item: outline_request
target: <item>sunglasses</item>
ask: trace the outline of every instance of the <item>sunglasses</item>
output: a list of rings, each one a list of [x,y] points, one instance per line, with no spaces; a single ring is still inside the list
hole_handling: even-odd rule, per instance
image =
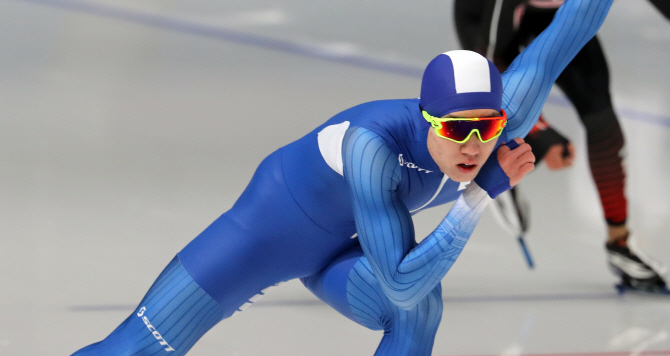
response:
[[[498,117],[476,118],[440,118],[432,116],[425,111],[422,111],[424,118],[429,122],[434,129],[436,134],[440,137],[459,143],[465,143],[475,131],[481,142],[485,143],[499,136],[506,125],[507,121],[507,116],[505,111],[501,109],[502,115]]]

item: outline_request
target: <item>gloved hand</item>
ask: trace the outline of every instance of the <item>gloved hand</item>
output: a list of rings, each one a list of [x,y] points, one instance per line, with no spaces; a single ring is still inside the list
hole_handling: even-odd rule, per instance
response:
[[[536,158],[536,163],[540,163],[544,159],[546,165],[549,170],[558,170],[572,166],[575,155],[575,151],[574,147],[566,137],[556,130],[543,120],[541,115],[538,121],[529,134],[525,137],[525,142],[530,145]]]
[[[491,198],[495,198],[500,194],[518,183],[525,175],[534,169],[535,158],[529,145],[525,143],[522,138],[517,138],[512,141],[503,144],[495,151],[491,155],[482,167],[480,171],[474,180],[477,185],[486,191]]]

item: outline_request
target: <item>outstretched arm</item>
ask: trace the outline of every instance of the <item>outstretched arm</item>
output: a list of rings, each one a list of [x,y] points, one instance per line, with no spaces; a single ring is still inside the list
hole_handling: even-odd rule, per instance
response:
[[[397,156],[376,134],[362,128],[355,127],[348,130],[343,143],[344,173],[352,194],[357,231],[362,248],[384,292],[392,302],[403,308],[411,308],[433,290],[452,266],[464,247],[490,198],[487,194],[473,182],[466,189],[439,226],[425,239],[418,246],[415,241],[412,219],[407,208],[397,195],[396,189],[401,178],[400,167]]]
[[[613,0],[566,0],[556,14],[552,22],[512,63],[508,69],[503,75],[503,107],[508,115],[507,135],[509,139],[517,137],[525,137],[537,120],[553,84],[563,70],[577,54],[586,43],[595,35],[604,21]]]

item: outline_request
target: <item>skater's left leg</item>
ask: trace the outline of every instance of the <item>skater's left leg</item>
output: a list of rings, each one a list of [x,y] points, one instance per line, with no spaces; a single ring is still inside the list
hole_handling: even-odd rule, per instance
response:
[[[232,209],[222,215],[183,249],[163,271],[134,312],[104,340],[78,351],[74,356],[139,356],[158,355],[166,352],[172,356],[185,355],[196,341],[218,322],[249,306],[270,287],[280,282],[316,273],[355,242],[348,238],[330,235],[312,221],[295,202],[282,179],[280,152],[276,151],[261,163],[248,187]]]
[[[628,242],[629,232],[626,222],[627,218],[627,200],[625,194],[625,173],[623,161],[624,143],[624,135],[612,105],[609,90],[609,77],[607,62],[597,37],[590,41],[567,67],[556,82],[571,100],[575,106],[586,131],[589,160],[592,175],[597,187],[608,228],[608,239],[606,245],[609,265],[614,272],[621,277],[624,285],[636,288],[665,288],[665,282],[651,261],[646,261],[641,251],[635,251]]]
[[[592,175],[599,193],[604,212],[604,217],[611,228],[609,238],[611,242],[626,235],[625,225],[627,217],[627,203],[624,191],[625,179],[625,173],[623,164],[624,136],[617,117],[613,108],[609,91],[609,73],[606,59],[597,37],[587,43],[559,77],[556,82],[570,100],[574,104],[586,131],[589,161]],[[624,229],[616,229],[617,226]]]
[[[372,330],[383,330],[384,334],[375,354],[376,356],[407,355],[418,356],[431,354],[434,340],[442,315],[441,287],[439,285],[412,309],[403,309],[392,303],[383,292],[359,246],[355,246],[341,255],[325,269],[314,275],[301,279],[305,286],[317,296],[346,317]]]

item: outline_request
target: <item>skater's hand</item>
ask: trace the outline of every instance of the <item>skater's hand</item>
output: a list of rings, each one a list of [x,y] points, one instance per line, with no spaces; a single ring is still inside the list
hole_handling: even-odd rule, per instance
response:
[[[503,143],[487,160],[474,180],[477,185],[488,193],[493,200],[500,194],[515,185],[529,172],[534,169],[535,158],[529,145],[525,143],[522,138],[516,138],[514,142]]]
[[[569,142],[567,143],[562,143],[556,144],[551,146],[545,155],[544,160],[549,170],[558,170],[569,167],[572,165],[575,155],[575,150],[573,145]]]
[[[534,169],[535,157],[532,152],[531,147],[520,138],[515,138],[514,140],[518,147],[512,149],[506,144],[502,144],[497,151],[497,155],[498,161],[502,169],[509,178],[509,185],[514,186],[520,182],[525,175]]]

